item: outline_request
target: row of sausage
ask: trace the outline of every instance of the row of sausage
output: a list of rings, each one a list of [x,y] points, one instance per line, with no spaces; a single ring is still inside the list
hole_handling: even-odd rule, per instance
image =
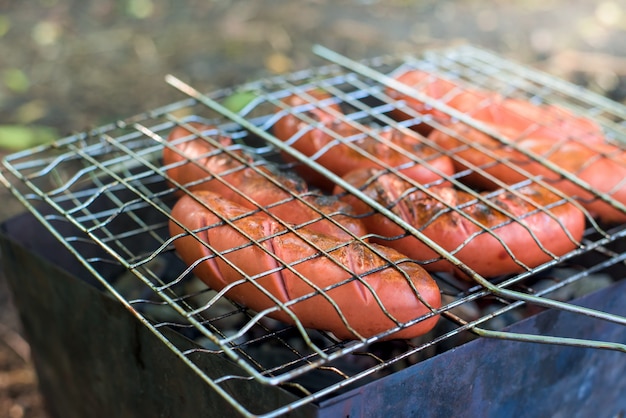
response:
[[[346,118],[337,102],[319,89],[286,98],[281,107],[293,110],[282,114],[273,128],[273,134],[362,192],[424,235],[418,237],[304,164],[294,164],[299,176],[277,171],[270,166],[256,163],[214,127],[191,123],[173,129],[163,154],[167,177],[176,188],[186,188],[172,210],[170,230],[178,254],[207,285],[251,309],[287,323],[329,331],[343,339],[367,338],[387,332],[384,338],[410,338],[430,331],[437,321],[436,311],[441,305],[440,290],[428,271],[445,271],[467,278],[466,271],[456,260],[485,278],[524,271],[559,257],[580,246],[588,215],[610,223],[624,223],[625,213],[582,187],[573,177],[621,202],[626,202],[626,153],[605,140],[600,126],[555,105],[536,106],[527,101],[503,97],[493,92],[465,88],[446,79],[419,71],[409,71],[396,78],[416,91],[467,115],[487,127],[491,136],[410,95],[388,88],[387,94],[397,105],[391,116],[400,121],[427,115],[434,123],[415,125],[416,135],[396,129],[367,127]],[[449,178],[464,171],[463,183],[482,192],[478,193],[451,186]],[[430,240],[454,256],[451,260],[442,258],[426,240]],[[417,322],[394,333],[389,331],[408,321]],[[541,178],[542,182],[519,183],[529,178]],[[499,142],[503,136],[514,145]],[[558,167],[550,171],[547,161]]]

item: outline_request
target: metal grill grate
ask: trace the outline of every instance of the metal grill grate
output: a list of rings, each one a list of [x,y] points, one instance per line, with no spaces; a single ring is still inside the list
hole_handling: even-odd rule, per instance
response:
[[[358,64],[320,47],[315,51],[336,64],[203,95],[173,76],[166,81],[190,97],[183,100],[128,119],[4,158],[3,182],[89,270],[97,280],[214,389],[243,414],[257,413],[226,389],[233,382],[252,379],[268,385],[278,385],[298,395],[298,400],[263,414],[276,416],[308,403],[327,398],[408,367],[479,336],[626,351],[622,343],[577,339],[574,331],[570,336],[532,335],[507,332],[504,327],[548,307],[623,325],[626,318],[568,303],[575,297],[622,279],[625,227],[598,223],[588,213],[583,240],[573,251],[518,274],[486,280],[417,229],[318,163],[324,152],[309,158],[273,136],[271,130],[281,116],[292,114],[315,126],[306,111],[311,104],[293,108],[285,105],[282,100],[294,94],[308,100],[311,88],[326,90],[345,113],[335,115],[363,136],[369,127],[377,126],[372,136],[383,143],[387,140],[380,134],[386,126],[402,131],[455,160],[457,155],[408,128],[418,122],[445,129],[429,116],[413,112],[410,119],[399,123],[388,115],[392,109],[405,106],[385,93],[388,86],[420,99],[474,127],[489,130],[470,116],[422,95],[388,77],[410,67],[427,70],[471,85],[539,103],[558,104],[600,122],[609,141],[617,144],[626,140],[625,107],[555,78],[515,64],[482,50],[466,46],[427,52],[417,57],[382,57]],[[442,315],[436,328],[424,336],[405,341],[378,341],[388,333],[361,340],[343,341],[326,332],[285,325],[268,317],[271,310],[255,313],[225,298],[224,291],[209,290],[176,255],[168,229],[171,211],[182,190],[189,194],[192,185],[173,184],[161,159],[170,132],[177,126],[188,127],[190,132],[214,142],[219,152],[237,157],[241,151],[252,158],[241,163],[263,175],[269,165],[287,173],[304,165],[366,200],[373,207],[434,248],[438,258],[451,260],[473,280],[462,280],[445,273],[433,273],[443,295],[444,306],[425,316]],[[197,356],[219,356],[234,360],[242,373],[215,377],[196,365]],[[254,98],[236,113],[223,106],[226,99],[239,91],[252,92]],[[169,327],[198,343],[194,350],[175,346],[162,331]],[[444,180],[468,191],[475,199],[488,205],[490,200],[463,185],[465,171],[449,175],[440,173]],[[625,207],[609,195],[598,193],[574,176],[552,167],[600,199],[623,211]],[[223,146],[215,141],[217,131],[201,132],[192,127],[195,122],[211,125],[234,140],[232,145]],[[439,169],[427,158],[420,158],[406,153],[409,164]],[[510,186],[499,184],[513,194],[526,184],[536,182],[551,186],[538,177]],[[353,147],[360,134],[348,139],[329,131],[336,138],[332,145],[343,143]],[[519,146],[497,133],[493,135],[514,149]],[[428,193],[437,183],[413,186]],[[291,193],[288,199],[306,202],[305,195]],[[546,166],[555,165],[544,158],[530,155]],[[318,219],[335,219],[317,210]],[[426,319],[420,316],[399,329]],[[484,167],[474,166],[471,170],[485,173]],[[397,168],[386,166],[387,170],[399,175]],[[363,237],[352,238],[369,247]],[[581,203],[564,195],[563,201]],[[200,158],[190,164],[202,165]],[[467,141],[466,147],[479,147]],[[463,215],[459,207],[450,208]]]

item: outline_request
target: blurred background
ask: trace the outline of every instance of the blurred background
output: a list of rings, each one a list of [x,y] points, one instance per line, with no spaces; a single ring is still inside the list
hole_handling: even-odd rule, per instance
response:
[[[385,54],[416,53],[431,47],[468,43],[487,48],[513,60],[540,69],[589,88],[615,100],[626,103],[626,0],[520,0],[516,1],[440,0],[343,1],[323,0],[294,1],[120,0],[50,0],[0,1],[0,156],[136,114],[181,99],[182,95],[164,82],[164,76],[170,72],[204,92],[234,85],[262,77],[325,64],[310,51],[313,44],[321,44],[356,60]],[[21,336],[19,321],[0,273],[0,417],[46,417],[26,343]],[[3,187],[0,191],[0,220],[6,219],[22,210]]]

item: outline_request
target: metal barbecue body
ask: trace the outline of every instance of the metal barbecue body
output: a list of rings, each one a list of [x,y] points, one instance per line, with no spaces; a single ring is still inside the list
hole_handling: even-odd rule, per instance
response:
[[[603,225],[587,214],[583,241],[575,250],[517,274],[485,279],[381,204],[368,203],[433,248],[439,257],[460,266],[470,280],[462,280],[445,273],[434,273],[444,299],[437,327],[427,335],[407,341],[381,341],[384,335],[344,342],[326,332],[288,326],[235,303],[200,282],[176,255],[168,229],[172,205],[193,186],[174,183],[160,160],[171,129],[199,122],[216,127],[235,141],[219,152],[251,156],[245,164],[256,170],[269,166],[288,172],[306,166],[367,201],[368,197],[319,164],[319,156],[306,157],[271,133],[278,118],[291,113],[306,121],[308,109],[286,107],[281,100],[294,94],[305,97],[313,87],[329,92],[345,112],[342,120],[356,127],[410,131],[410,123],[438,124],[426,115],[414,113],[409,122],[398,122],[389,117],[390,110],[405,105],[391,99],[384,90],[392,87],[481,130],[485,127],[447,105],[446,100],[432,101],[389,77],[409,67],[430,71],[511,97],[562,106],[599,122],[610,142],[620,144],[626,137],[625,108],[590,92],[472,47],[467,46],[427,52],[417,57],[383,57],[359,64],[320,47],[315,51],[336,64],[204,95],[171,75],[166,81],[190,97],[182,101],[6,158],[1,179],[31,212],[4,224],[2,241],[6,269],[31,342],[43,386],[53,400],[63,397],[54,384],[61,374],[76,376],[77,392],[67,395],[68,402],[52,401],[59,415],[71,416],[72,406],[82,414],[90,404],[100,404],[104,416],[129,414],[131,410],[182,416],[232,410],[244,415],[345,416],[415,415],[419,416],[498,415],[534,416],[543,414],[583,416],[588,412],[606,411],[606,417],[626,412],[625,382],[620,373],[626,365],[626,308],[623,299],[624,225]],[[226,100],[239,92],[251,93],[252,98],[241,110],[225,107]],[[581,187],[619,210],[624,209],[621,203],[573,178]],[[463,172],[444,179],[463,188]],[[530,156],[552,170],[560,170],[542,157]],[[414,139],[438,148],[418,132]],[[84,387],[90,387],[91,398],[81,395]],[[430,161],[415,159],[411,163],[428,165]],[[196,138],[215,139],[198,132]],[[454,152],[438,150],[454,159]],[[513,194],[516,186],[502,186]],[[546,182],[529,176],[528,182]],[[580,206],[574,197],[562,197]],[[344,137],[335,142],[351,145]],[[504,145],[515,148],[505,137]]]

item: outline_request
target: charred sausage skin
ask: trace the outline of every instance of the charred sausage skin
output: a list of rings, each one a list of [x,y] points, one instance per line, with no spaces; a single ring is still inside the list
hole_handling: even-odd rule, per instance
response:
[[[584,232],[585,216],[574,204],[565,200],[543,187],[529,186],[493,194],[482,194],[489,203],[483,202],[471,194],[449,187],[436,187],[431,189],[432,197],[393,174],[370,169],[355,171],[344,177],[347,182],[359,188],[368,196],[393,212],[446,250],[483,277],[492,277],[521,272],[528,268],[533,268],[575,249],[580,243]],[[437,254],[433,249],[416,237],[408,234],[392,220],[375,212],[360,199],[337,188],[335,192],[340,195],[359,213],[366,215],[364,222],[370,231],[382,237],[379,241],[424,264],[428,271],[445,271],[466,277],[457,267]]]

